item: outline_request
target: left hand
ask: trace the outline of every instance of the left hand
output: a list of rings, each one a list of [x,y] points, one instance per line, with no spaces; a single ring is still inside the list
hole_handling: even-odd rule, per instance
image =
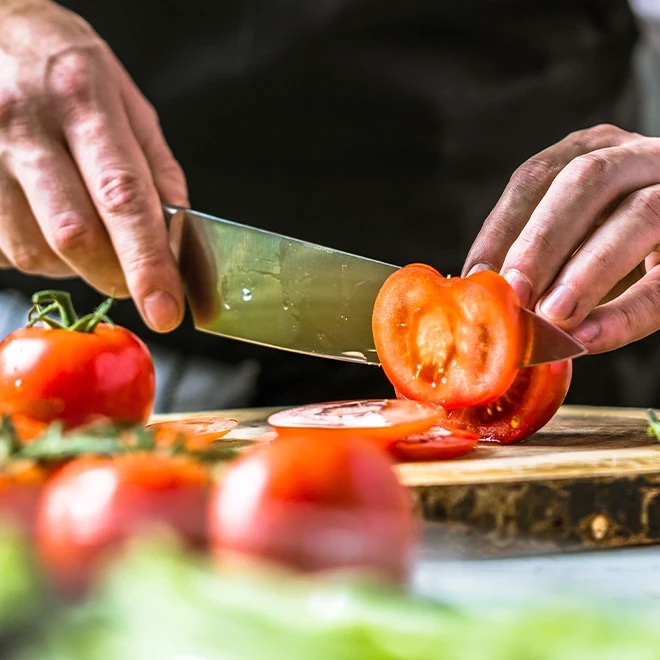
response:
[[[660,157],[660,138],[645,137],[607,124],[573,133],[525,162],[514,174],[498,202],[486,220],[467,257],[463,273],[486,268],[500,271],[514,287],[524,306],[532,308],[560,327],[570,332],[593,353],[609,351],[642,338],[660,329]],[[600,304],[611,290],[640,266],[643,277],[608,302]]]

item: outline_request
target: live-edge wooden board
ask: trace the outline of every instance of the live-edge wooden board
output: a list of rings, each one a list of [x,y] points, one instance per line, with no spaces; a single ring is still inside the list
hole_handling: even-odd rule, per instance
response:
[[[506,446],[482,444],[469,457],[443,462],[399,464],[396,469],[402,483],[411,489],[419,512],[442,544],[463,555],[496,556],[597,548],[607,548],[660,543],[660,443],[648,434],[644,410],[564,406],[545,428],[522,443]],[[217,412],[241,422],[226,438],[230,440],[265,442],[273,436],[265,420],[274,409],[255,408]]]

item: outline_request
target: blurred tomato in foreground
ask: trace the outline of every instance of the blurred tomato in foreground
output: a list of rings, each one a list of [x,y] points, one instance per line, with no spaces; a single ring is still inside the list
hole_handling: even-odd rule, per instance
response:
[[[390,460],[384,452],[359,437],[339,436],[330,432],[324,436],[316,430],[309,438],[302,429],[299,435],[280,438],[245,455],[230,467],[211,497],[209,529],[211,543],[220,561],[227,556],[248,556],[269,560],[304,572],[340,569],[365,569],[388,579],[404,581],[408,578],[417,529],[408,492],[399,484]]]
[[[203,547],[206,543],[206,513],[210,481],[208,472],[203,466],[186,457],[160,455],[145,452],[120,455],[112,458],[86,457],[74,460],[56,473],[44,489],[36,521],[37,550],[44,569],[64,591],[76,592],[83,588],[103,559],[130,537],[164,527],[180,536],[190,547]]]

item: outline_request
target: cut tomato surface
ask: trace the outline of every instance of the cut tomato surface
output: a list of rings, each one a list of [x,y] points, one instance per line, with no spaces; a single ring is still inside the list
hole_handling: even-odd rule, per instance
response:
[[[187,419],[167,420],[151,423],[145,428],[155,431],[156,441],[159,446],[173,445],[179,438],[184,437],[188,446],[192,448],[196,447],[201,448],[223,437],[238,425],[238,421],[230,418],[209,416]]]
[[[306,405],[287,409],[275,413],[268,418],[268,422],[277,432],[279,436],[298,435],[303,428],[307,437],[312,437],[312,433],[361,436],[385,445],[431,428],[444,414],[439,407],[430,403],[392,399],[366,399],[361,400],[330,402]]]
[[[533,434],[547,424],[561,406],[568,392],[572,375],[572,360],[564,361],[521,369],[514,383],[504,396],[487,405],[447,411],[446,422],[452,425],[478,434],[481,439],[506,444],[519,441]]]
[[[472,452],[478,443],[479,437],[477,433],[447,426],[436,426],[423,433],[413,435],[392,445],[390,452],[395,459],[402,462],[425,461],[435,461],[453,459],[463,456]]]
[[[516,293],[498,273],[484,271],[465,278],[446,278],[428,265],[412,264],[397,271],[386,280],[376,299],[372,320],[375,347],[385,373],[396,389],[409,399],[437,403],[448,409],[490,403],[506,392],[516,378],[524,350],[524,326]]]

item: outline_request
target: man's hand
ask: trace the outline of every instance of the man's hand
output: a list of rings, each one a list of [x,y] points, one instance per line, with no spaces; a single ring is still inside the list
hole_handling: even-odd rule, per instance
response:
[[[472,246],[464,267],[464,274],[479,268],[490,268],[500,271],[514,287],[524,306],[535,307],[539,313],[571,333],[594,353],[608,351],[644,337],[660,328],[660,156],[660,139],[644,137],[612,126],[603,125],[574,133],[530,159],[516,171]],[[617,297],[603,305],[598,304],[616,284],[641,264],[645,264],[645,275]]]
[[[148,325],[158,331],[168,331],[180,324],[184,307],[182,285],[169,244],[160,201],[187,206],[187,192],[184,176],[163,138],[156,114],[107,46],[85,21],[49,0],[0,0],[0,266],[52,277],[80,276],[100,292],[132,297]]]

